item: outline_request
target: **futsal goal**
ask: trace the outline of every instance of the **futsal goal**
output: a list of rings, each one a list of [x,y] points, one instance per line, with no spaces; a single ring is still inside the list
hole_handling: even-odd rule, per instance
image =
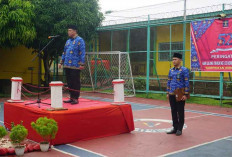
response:
[[[125,96],[134,96],[135,94],[134,82],[133,79],[129,53],[125,52],[115,51],[112,51],[108,52],[87,52],[86,55],[86,61],[85,68],[82,72],[81,77],[82,87],[82,91],[89,90],[96,92],[113,94],[113,88],[112,81],[115,79],[121,79],[125,80],[125,86],[124,84],[125,92]]]

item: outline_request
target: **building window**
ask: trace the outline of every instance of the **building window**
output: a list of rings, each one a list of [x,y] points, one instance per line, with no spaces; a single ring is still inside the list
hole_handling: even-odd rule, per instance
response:
[[[169,61],[170,57],[169,56],[170,48],[170,44],[169,42],[167,43],[159,43],[159,61]],[[172,57],[174,53],[179,53],[183,54],[183,42],[172,42],[171,45],[171,57]]]

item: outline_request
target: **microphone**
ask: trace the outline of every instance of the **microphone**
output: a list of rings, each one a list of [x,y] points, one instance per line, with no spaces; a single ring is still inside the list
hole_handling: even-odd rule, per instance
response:
[[[48,40],[49,39],[60,37],[60,35],[57,35],[53,36],[48,36]]]

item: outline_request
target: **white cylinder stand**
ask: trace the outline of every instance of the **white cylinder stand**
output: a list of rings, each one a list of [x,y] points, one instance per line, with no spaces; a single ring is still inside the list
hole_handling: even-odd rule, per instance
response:
[[[114,102],[111,104],[116,105],[121,105],[125,104],[124,95],[124,85],[125,81],[121,79],[117,79],[112,81],[114,88]]]
[[[50,83],[51,91],[51,107],[54,108],[63,108],[63,101],[62,88],[64,84],[62,83],[64,82],[58,81],[53,81]]]
[[[11,99],[7,101],[10,102],[23,102],[23,100],[21,100],[21,88],[23,80],[22,78],[18,77],[12,77],[11,80],[12,84],[11,82]]]

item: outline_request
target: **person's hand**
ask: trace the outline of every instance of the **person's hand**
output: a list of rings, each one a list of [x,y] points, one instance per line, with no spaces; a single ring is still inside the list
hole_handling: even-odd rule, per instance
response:
[[[187,96],[185,95],[184,95],[181,100],[184,101],[188,100],[187,99]]]
[[[58,68],[61,69],[62,68],[62,64],[58,64]]]
[[[169,99],[169,94],[166,95],[167,99]]]
[[[82,70],[85,68],[82,64],[79,69]]]

